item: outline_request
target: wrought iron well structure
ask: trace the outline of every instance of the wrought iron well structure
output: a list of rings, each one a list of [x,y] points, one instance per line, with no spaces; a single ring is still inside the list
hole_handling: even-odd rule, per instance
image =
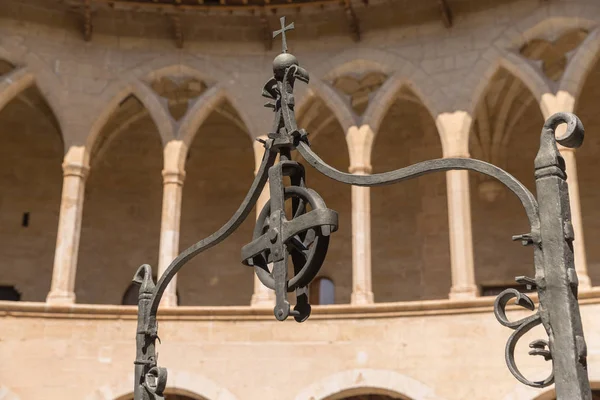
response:
[[[535,305],[528,296],[514,289],[508,289],[499,294],[494,305],[494,313],[500,323],[514,331],[506,343],[505,356],[509,371],[523,384],[540,388],[555,383],[557,398],[561,400],[592,400],[586,365],[586,348],[577,298],[578,285],[572,243],[574,239],[564,161],[555,143],[572,148],[578,147],[583,143],[584,130],[580,120],[571,113],[558,113],[550,117],[542,128],[540,148],[534,162],[537,198],[522,184],[507,172],[489,163],[469,158],[449,158],[428,160],[393,171],[370,175],[355,175],[342,172],[328,165],[311,150],[306,131],[297,127],[294,111],[294,85],[297,80],[308,84],[309,74],[287,50],[285,32],[294,28],[293,22],[287,27],[283,16],[280,29],[273,36],[282,35],[283,51],[273,61],[273,76],[264,86],[262,95],[272,100],[264,106],[272,108],[275,114],[273,129],[263,143],[265,150],[260,167],[246,197],[230,220],[216,232],[185,250],[172,262],[155,285],[149,265],[140,266],[133,280],[140,284],[138,306],[134,392],[134,400],[162,400],[167,381],[167,370],[157,365],[156,341],[158,337],[157,312],[162,295],[175,274],[193,257],[223,241],[247,218],[268,180],[270,199],[259,214],[252,241],[241,249],[242,264],[253,268],[261,282],[276,293],[274,313],[277,320],[283,321],[291,315],[298,322],[306,321],[312,309],[308,301],[308,285],[316,276],[325,259],[331,234],[338,229],[338,217],[315,191],[306,186],[304,166],[292,159],[291,152],[295,150],[315,169],[330,178],[350,185],[365,186],[389,185],[430,173],[451,170],[472,170],[497,179],[518,197],[524,208],[530,224],[530,232],[512,237],[533,248],[535,277],[517,276],[517,281],[537,290],[539,301],[537,312],[523,319],[510,322],[505,310],[511,300],[522,307],[535,312]],[[525,333],[541,323],[549,340],[535,340],[530,345],[530,355],[539,355],[552,362],[552,372],[545,380],[533,382],[525,378],[516,366],[514,354],[516,343]],[[286,219],[285,200],[291,200],[293,218]],[[297,302],[292,310],[287,298],[287,293],[295,291]],[[567,124],[566,134],[555,137],[555,129],[562,124]],[[290,257],[295,275],[288,277],[288,261]],[[284,177],[289,177],[289,185],[284,184]]]

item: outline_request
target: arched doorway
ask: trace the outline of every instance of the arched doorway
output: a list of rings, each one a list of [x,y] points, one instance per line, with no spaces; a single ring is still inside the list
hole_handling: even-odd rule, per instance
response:
[[[372,387],[359,387],[342,391],[324,399],[327,400],[412,400],[410,398],[388,390]]]
[[[372,276],[375,302],[387,302],[440,299],[447,298],[451,285],[448,220],[445,174],[438,173],[412,179],[398,184],[371,188],[372,260]],[[388,109],[374,140],[372,155],[373,173],[387,172],[423,161],[442,157],[442,147],[433,116],[413,90],[406,86],[399,90],[394,101]]]
[[[179,389],[167,389],[164,394],[165,400],[207,400],[205,398],[187,391],[183,391]],[[133,395],[129,395],[124,397],[120,397],[114,400],[134,400]]]
[[[227,101],[222,101],[213,110],[199,128],[190,144],[185,165],[186,176],[182,194],[180,242],[180,251],[215,232],[234,214],[246,195],[253,181],[254,156],[252,142],[245,125],[234,107]],[[231,306],[248,304],[253,292],[253,270],[240,263],[240,250],[251,238],[254,225],[253,218],[249,217],[220,245],[207,250],[189,262],[178,274],[177,286],[182,294],[182,305],[207,306]]]
[[[90,171],[86,186],[79,253],[79,260],[75,286],[77,302],[81,303],[98,304],[121,304],[124,293],[131,282],[131,273],[144,263],[156,266],[160,233],[162,189],[161,177],[163,145],[158,130],[143,103],[132,94],[123,100],[104,126],[91,150]]]
[[[490,79],[485,94],[477,106],[475,118],[470,136],[470,152],[472,157],[489,162],[507,171],[525,185],[531,192],[535,193],[533,161],[539,149],[539,132],[544,120],[536,100],[525,84],[507,70],[500,68]],[[482,296],[493,296],[510,287],[516,287],[525,292],[525,286],[516,284],[515,277],[521,275],[531,276],[533,272],[533,257],[531,249],[511,240],[512,236],[526,231],[529,227],[522,206],[516,197],[505,187],[497,181],[484,175],[470,172],[474,259],[476,264],[475,276]]]
[[[378,394],[364,394],[362,395],[357,395],[348,397],[344,397],[343,400],[389,400],[400,399],[400,397],[394,397],[386,395]]]
[[[50,285],[51,280],[61,197],[62,175],[61,164],[63,160],[64,148],[63,140],[59,124],[43,95],[36,85],[32,85],[15,96],[0,112],[0,134],[2,141],[0,148],[0,185],[3,189],[0,198],[0,257],[3,261],[0,267],[0,300],[15,301],[44,301]],[[0,76],[9,73],[14,67],[10,64],[0,59]]]

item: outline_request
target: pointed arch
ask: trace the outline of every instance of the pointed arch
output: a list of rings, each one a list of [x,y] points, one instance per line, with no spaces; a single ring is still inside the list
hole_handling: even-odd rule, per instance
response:
[[[539,148],[539,127],[543,125],[544,121],[541,97],[548,88],[532,85],[532,74],[515,73],[515,69],[523,73],[523,68],[517,67],[509,62],[498,60],[491,72],[472,112],[473,119],[469,133],[469,153],[474,158],[491,163],[507,171],[518,179],[532,191],[535,186],[534,177],[531,167],[531,160],[535,158]],[[521,204],[512,197],[507,195],[506,188],[482,175],[469,173],[471,190],[470,200],[471,206],[473,241],[473,254],[475,265],[475,282],[480,288],[481,296],[491,296],[506,288],[514,286],[514,276],[529,273],[531,262],[531,252],[506,240],[514,232],[525,228]],[[494,229],[489,229],[493,220]],[[506,65],[514,67],[509,69]]]
[[[380,128],[382,122],[402,89],[407,88],[418,98],[434,120],[439,112],[439,110],[428,97],[424,95],[424,90],[413,80],[408,77],[416,72],[413,70],[408,74],[404,71],[399,72],[390,77],[376,93],[375,97],[371,100],[367,109],[364,114],[362,123],[370,126],[376,135]]]
[[[211,400],[239,400],[236,396],[226,388],[207,377],[203,375],[190,372],[177,370],[169,368],[167,390],[179,391],[189,395],[196,396],[202,399]],[[86,400],[118,400],[125,399],[131,396],[132,382],[134,383],[133,374],[127,374],[126,378],[111,385],[105,385],[96,389],[84,398]]]
[[[85,145],[88,158],[98,139],[101,131],[114,113],[122,103],[125,100],[130,96],[134,96],[144,106],[157,128],[164,145],[175,138],[174,124],[166,108],[157,95],[153,92],[149,86],[142,82],[135,80],[124,86],[104,104],[100,113],[93,123],[89,131]]]
[[[591,30],[598,22],[586,15],[579,14],[567,15],[565,8],[561,8],[550,17],[544,8],[538,8],[531,14],[516,24],[511,24],[511,28],[515,27],[518,29],[510,29],[495,43],[498,48],[510,48],[517,49],[534,39],[544,39],[549,41],[553,41],[563,34],[571,30],[578,29]],[[551,4],[549,7],[551,9],[556,6]],[[572,11],[569,7],[567,10]]]
[[[404,396],[401,398],[420,400],[444,400],[435,393],[434,389],[410,377],[392,370],[370,369],[353,369],[336,373],[328,376],[312,384],[304,389],[296,395],[295,400],[333,400],[338,397],[335,396],[351,390],[367,388],[379,389],[395,395]]]
[[[437,174],[412,180],[399,185],[371,188],[370,195],[370,214],[371,226],[372,288],[375,302],[392,302],[412,300],[430,300],[447,298],[451,285],[448,213],[445,174]],[[444,153],[441,135],[430,109],[426,107],[410,85],[409,80],[398,74],[386,87],[379,90],[379,100],[371,102],[365,122],[374,132],[370,157],[373,173],[388,171],[430,159],[441,158]],[[393,238],[404,237],[400,242]],[[403,282],[399,291],[398,282]],[[403,221],[399,225],[393,221]]]
[[[27,88],[34,84],[35,79],[33,74],[25,67],[20,67],[3,76],[0,82],[0,111],[13,99]]]
[[[600,27],[591,32],[579,47],[569,62],[560,82],[559,91],[564,91],[570,93],[575,99],[575,103],[577,104],[582,91],[583,86],[587,79],[592,69],[600,57]]]
[[[471,102],[468,111],[473,116],[477,107],[485,96],[488,88],[491,82],[499,70],[504,69],[522,82],[527,87],[538,103],[541,103],[542,96],[547,93],[553,93],[550,82],[537,71],[530,61],[516,54],[509,52],[505,52],[497,55],[495,59],[488,65],[483,75],[484,79],[478,74],[474,74],[474,79],[479,80],[471,96]]]
[[[315,94],[321,98],[335,116],[346,133],[351,126],[356,126],[358,122],[358,118],[351,108],[347,99],[345,99],[327,82],[315,78],[310,81],[309,87]]]
[[[345,99],[328,83],[311,77],[310,83],[306,93],[296,107],[298,117],[298,121],[310,104],[316,97],[323,101],[330,111],[336,118],[345,133],[347,133],[349,128],[358,124],[358,118],[352,109],[347,99]]]
[[[143,263],[157,264],[161,219],[163,152],[165,142],[172,141],[173,137],[165,137],[165,125],[157,125],[154,111],[164,110],[146,85],[138,85],[134,82],[111,101],[114,105],[110,113],[106,112],[97,128],[86,144],[86,160],[91,166],[85,189],[85,209],[81,223],[81,233],[78,268],[75,278],[75,292],[78,300],[84,303],[103,304],[120,304],[122,299],[122,287],[130,281],[127,270]],[[107,285],[101,290],[89,283],[106,276]]]
[[[235,109],[239,114],[239,112],[227,91],[223,86],[217,84],[206,91],[195,101],[180,124],[177,135],[178,139],[183,141],[188,148],[194,140],[198,131],[204,122],[218,106],[225,102],[229,102]],[[248,134],[247,123],[245,129]]]
[[[0,268],[0,273],[8,283],[21,292],[23,301],[44,301],[43,293],[48,291],[51,280],[61,195],[62,174],[61,165],[64,155],[64,140],[62,131],[56,115],[36,83],[33,75],[24,67],[13,70],[2,77],[0,93],[2,107],[0,111],[0,131],[2,138],[0,153],[0,186],[11,189],[4,191],[0,217],[3,227],[0,255],[12,262]]]
[[[199,96],[189,109],[187,115],[181,120],[178,136],[179,145],[175,160],[180,161],[185,160],[186,179],[181,202],[180,248],[186,248],[201,238],[209,236],[225,222],[238,208],[253,180],[254,154],[251,135],[234,104],[236,98],[230,94],[227,86],[215,85]],[[204,252],[202,256],[190,261],[189,267],[179,272],[177,286],[182,291],[182,305],[242,305],[247,303],[252,294],[252,270],[239,268],[238,250],[252,234],[252,219],[247,219],[219,250]],[[222,290],[232,282],[237,282],[237,289],[234,293]],[[202,266],[200,275],[196,269]]]

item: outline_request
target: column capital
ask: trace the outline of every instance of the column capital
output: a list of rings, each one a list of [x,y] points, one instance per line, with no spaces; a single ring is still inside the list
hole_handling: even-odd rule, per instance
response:
[[[74,162],[66,161],[62,163],[63,175],[64,177],[73,176],[79,177],[83,179],[86,179],[89,173],[90,167]]]
[[[544,119],[546,119],[558,112],[573,112],[575,107],[575,99],[573,95],[568,92],[561,90],[556,95],[549,93],[543,94],[540,100],[540,106]]]
[[[183,186],[186,174],[184,170],[169,170],[163,169],[162,172],[163,180],[163,184],[171,184],[171,183]]]
[[[471,130],[472,122],[472,116],[465,111],[456,111],[451,113],[447,112],[438,115],[435,122],[441,139],[444,158],[457,157],[462,158],[466,158],[470,157],[469,150],[469,134]]]
[[[371,155],[375,134],[369,125],[363,125],[359,127],[355,126],[350,127],[346,133],[346,140],[348,148],[350,161],[350,172],[353,173],[354,168],[357,172],[363,169],[365,174],[371,174]]]

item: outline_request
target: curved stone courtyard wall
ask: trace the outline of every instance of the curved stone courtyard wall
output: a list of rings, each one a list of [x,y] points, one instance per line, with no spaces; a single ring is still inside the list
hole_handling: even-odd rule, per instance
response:
[[[26,304],[0,303],[0,358],[10,361],[0,368],[0,399],[118,399],[127,395],[133,352],[132,310],[119,305],[135,271],[142,262],[162,271],[178,251],[216,230],[234,211],[250,185],[262,149],[251,141],[269,131],[273,116],[261,106],[260,89],[270,76],[272,56],[252,36],[234,40],[225,33],[217,40],[187,40],[182,50],[157,35],[143,35],[153,27],[153,17],[136,17],[142,33],[117,35],[101,29],[88,44],[60,12],[7,1],[0,9],[0,93],[0,189],[0,285],[15,285]],[[319,308],[309,322],[300,326],[270,321],[271,294],[254,285],[252,271],[239,264],[239,249],[252,237],[252,217],[227,242],[198,257],[178,276],[177,291],[181,308],[170,307],[161,328],[161,364],[176,370],[173,388],[209,399],[282,398],[323,399],[364,384],[414,399],[535,399],[539,392],[517,389],[501,358],[507,333],[491,317],[491,299],[477,297],[484,289],[510,285],[515,275],[532,275],[531,251],[509,240],[528,228],[520,205],[505,191],[470,173],[437,174],[394,186],[363,191],[332,183],[307,167],[307,180],[340,215],[340,230],[335,235],[322,274],[334,281],[336,306]],[[600,277],[600,252],[594,245],[600,236],[598,161],[600,157],[600,119],[596,109],[600,90],[600,4],[592,0],[538,2],[525,0],[457,16],[452,30],[433,22],[367,31],[358,44],[343,36],[322,33],[325,39],[290,33],[289,46],[312,77],[307,88],[299,84],[296,109],[301,125],[307,127],[315,151],[338,169],[358,173],[380,172],[436,157],[476,157],[500,165],[534,191],[533,166],[543,119],[558,111],[576,111],[586,127],[586,142],[576,153],[564,153],[578,174],[568,169],[574,207],[580,207],[583,223],[576,223],[576,261],[580,279],[592,377],[600,344],[594,328]],[[580,30],[582,39],[568,47],[562,37]],[[47,368],[54,373],[40,383],[31,381],[32,371],[42,376]],[[544,365],[523,360],[534,373]],[[560,56],[565,60],[558,76],[548,74],[558,68]],[[298,33],[307,29],[299,16]],[[110,21],[100,15],[99,26]]]

